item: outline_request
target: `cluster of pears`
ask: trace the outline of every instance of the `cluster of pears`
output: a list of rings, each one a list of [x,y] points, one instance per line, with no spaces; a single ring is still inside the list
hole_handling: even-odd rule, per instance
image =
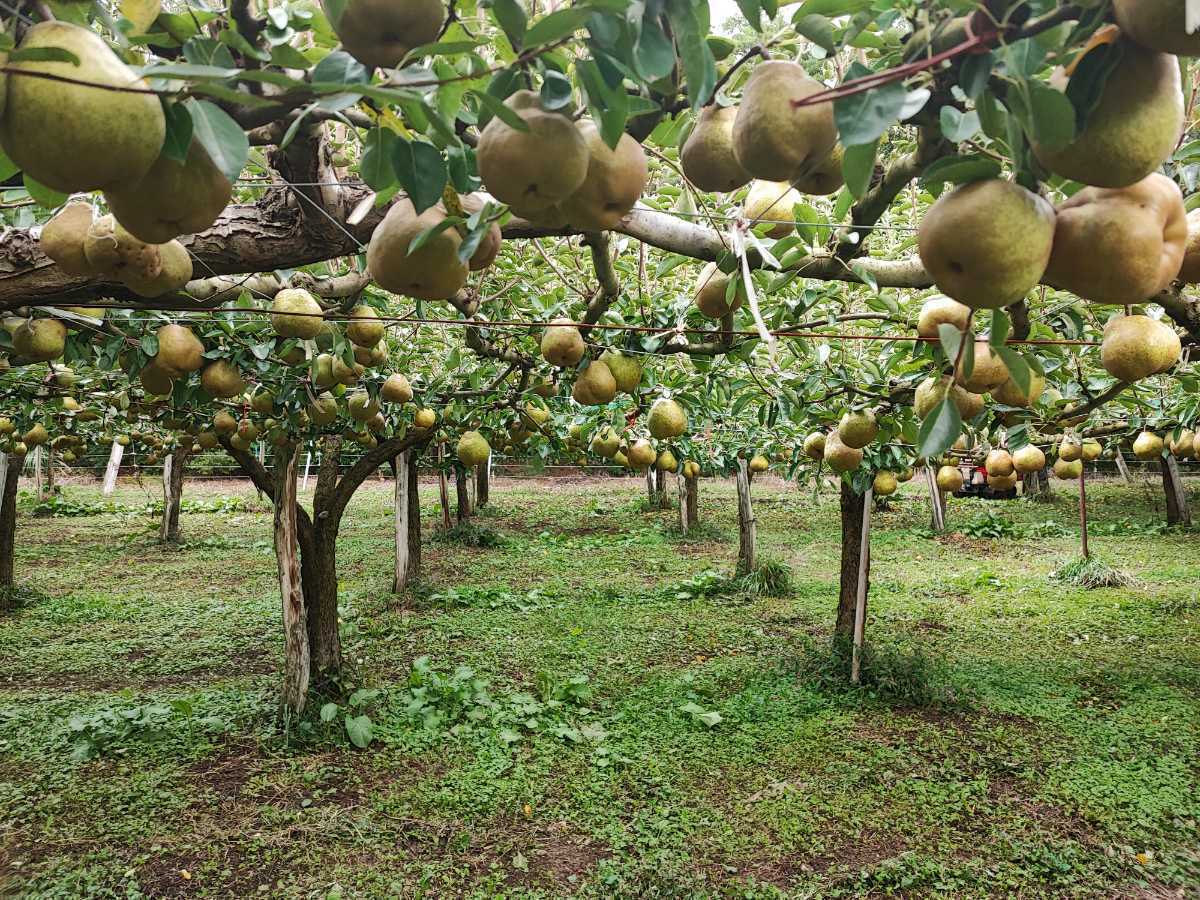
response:
[[[41,250],[67,274],[121,282],[141,297],[158,297],[183,288],[192,277],[192,260],[185,247],[172,237],[161,243],[146,242],[132,233],[111,214],[95,218],[91,204],[76,201],[68,204],[43,227],[39,239]]]
[[[583,405],[604,405],[612,401],[619,392],[633,396],[642,380],[642,365],[635,357],[610,348],[588,363],[578,374],[572,392],[573,399]],[[541,356],[551,365],[562,368],[574,368],[580,364],[586,352],[586,346],[579,328],[568,319],[554,319],[544,330],[540,343]]]
[[[606,230],[616,227],[639,199],[647,181],[647,163],[643,148],[632,136],[622,133],[613,148],[607,144],[596,124],[590,119],[571,120],[569,109],[546,109],[538,92],[523,89],[510,96],[504,104],[524,122],[526,130],[515,128],[497,116],[491,119],[481,133],[476,152],[480,177],[488,191],[517,215],[543,227],[583,230]]]
[[[846,411],[837,426],[827,433],[819,431],[808,434],[802,444],[803,453],[811,459],[824,462],[836,473],[840,474],[857,469],[863,461],[863,449],[873,442],[878,435],[879,427],[874,412],[868,409]]]
[[[1182,5],[1171,0],[1145,2],[1118,4],[1117,18],[1129,31],[1110,26],[1096,33],[1072,68],[1055,71],[1051,85],[1063,91],[1075,66],[1111,64],[1111,71],[1081,132],[1060,146],[1034,142],[1034,154],[1052,173],[1087,185],[1054,209],[1046,200],[1014,183],[995,178],[966,183],[941,196],[921,221],[918,238],[921,259],[940,290],[973,309],[1008,307],[1041,281],[1097,303],[1135,304],[1153,297],[1180,275],[1189,244],[1187,219],[1178,185],[1156,170],[1174,151],[1184,125],[1184,104],[1178,60],[1163,48],[1186,46],[1186,53],[1196,52],[1191,41],[1171,41],[1158,30],[1171,17],[1182,36]]]
[[[1177,459],[1200,458],[1200,433],[1184,426],[1180,426],[1171,432],[1167,440],[1152,431],[1142,431],[1133,442],[1132,448],[1136,458],[1143,460],[1159,460],[1166,451]]]
[[[246,382],[240,370],[234,362],[225,358],[208,359],[205,355],[206,349],[203,343],[188,326],[171,322],[158,328],[155,334],[158,346],[156,354],[139,373],[139,378],[147,396],[164,397],[172,393],[176,380],[200,372],[200,384],[206,394],[215,399],[222,399],[240,396],[247,388]]]
[[[460,252],[465,237],[457,227],[443,227],[448,215],[444,202],[439,202],[418,214],[410,199],[405,196],[392,204],[383,220],[372,233],[367,252],[368,269],[373,279],[387,291],[420,299],[441,300],[452,299],[465,284],[470,272],[486,269],[494,262],[500,250],[502,238],[500,228],[495,222],[491,223],[469,258],[464,260]],[[472,215],[482,210],[485,202],[479,195],[470,194],[459,197],[463,214]],[[413,242],[425,232],[431,232],[416,250],[410,248]]]

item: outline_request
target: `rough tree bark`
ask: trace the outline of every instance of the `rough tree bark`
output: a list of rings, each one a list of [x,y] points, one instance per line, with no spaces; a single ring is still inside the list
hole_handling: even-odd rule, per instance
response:
[[[484,463],[477,467],[475,474],[476,494],[476,503],[477,507],[485,506],[488,502],[490,498],[490,482],[491,454]]]
[[[753,571],[756,565],[756,524],[752,506],[750,490],[750,474],[746,460],[738,459],[736,478],[739,533],[739,554],[736,574],[743,575]]]
[[[443,446],[439,444],[437,455],[439,474],[439,500],[441,508],[442,522],[444,529],[449,529],[451,525],[449,509],[449,495],[446,471],[442,463],[444,452]]]
[[[866,500],[865,495],[856,494],[844,481],[841,486],[841,523],[842,527],[840,585],[839,599],[834,634],[835,642],[844,642],[848,649],[853,639],[856,607],[859,588],[859,574],[861,569],[865,577],[868,599],[870,566],[869,549],[865,562],[861,556],[863,513]]]
[[[468,474],[466,468],[455,462],[456,513],[456,522],[461,524],[472,516],[472,508],[468,485]]]
[[[281,705],[286,711],[298,716],[303,712],[307,697],[310,677],[310,653],[305,602],[298,551],[298,537],[296,453],[292,446],[277,451],[275,472],[276,480],[274,499],[274,547],[276,555],[283,613],[285,655],[283,687],[281,694]]]
[[[698,526],[698,478],[689,478],[684,480],[686,487],[686,508],[687,524],[689,529]]]
[[[645,475],[646,480],[647,502],[650,508],[654,508],[657,502],[656,493],[656,471],[653,465],[647,467]]]
[[[1049,502],[1052,498],[1052,491],[1047,468],[1035,472],[1027,473],[1022,477],[1023,495],[1037,502]]]
[[[179,543],[181,538],[180,524],[179,524],[185,469],[191,447],[180,444],[164,459],[164,509],[159,534],[159,543]]]
[[[111,446],[110,455],[103,482],[102,495],[106,497],[111,496],[115,489],[119,472],[120,465],[124,451],[124,447],[114,439]]]
[[[14,583],[14,558],[17,490],[20,473],[25,460],[23,456],[5,454],[6,461],[0,481],[0,588],[11,588]]]
[[[679,519],[679,525],[681,533],[686,536],[689,530],[689,524],[687,512],[687,494],[686,479],[681,475],[677,475],[676,481],[677,495],[677,504]]]
[[[1177,462],[1174,457],[1168,455],[1163,460],[1160,468],[1166,502],[1167,518],[1168,525],[1191,525],[1190,511],[1186,491],[1181,478]]]

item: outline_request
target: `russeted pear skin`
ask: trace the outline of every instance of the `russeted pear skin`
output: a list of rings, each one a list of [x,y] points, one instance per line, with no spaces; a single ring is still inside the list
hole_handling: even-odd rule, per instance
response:
[[[1006,307],[1022,299],[1039,282],[1049,261],[1055,234],[1055,213],[1049,202],[1014,183],[998,179],[985,179],[961,185],[941,196],[926,213],[918,228],[919,256],[941,292],[973,309],[993,309]]]
[[[652,405],[647,420],[647,425],[652,437],[660,440],[676,438],[684,434],[687,428],[687,418],[686,413],[681,405],[673,399],[661,398]]]
[[[951,324],[960,332],[965,331],[971,323],[973,311],[970,307],[948,297],[940,295],[936,295],[929,298],[923,303],[919,313],[917,327],[918,335],[924,338],[938,338],[940,324]]]
[[[576,402],[585,405],[603,405],[608,403],[615,397],[617,389],[616,381],[608,367],[604,362],[594,359],[578,377],[573,388],[572,395]]]
[[[400,373],[392,373],[384,382],[380,390],[380,397],[387,402],[404,403],[411,401],[413,397],[413,392],[410,384],[406,376]]]
[[[838,424],[837,433],[841,442],[854,449],[864,448],[874,440],[879,430],[874,413],[868,410],[846,412]]]
[[[479,174],[489,193],[498,200],[525,211],[541,210],[563,201],[582,186],[588,173],[590,154],[583,134],[568,117],[558,112],[543,110],[538,93],[524,89],[513,94],[504,103],[529,125],[529,131],[518,131],[496,117],[490,120],[481,133],[476,150]]]
[[[410,252],[410,244],[420,234],[439,225],[446,218],[442,208],[436,205],[417,215],[409,198],[402,198],[393,204],[384,219],[373,231],[367,251],[368,271],[379,286],[394,293],[422,299],[441,300],[453,297],[466,283],[469,267],[457,258],[462,239],[455,228],[447,228],[425,241],[416,251]]]
[[[1069,462],[1073,462],[1081,459],[1082,455],[1082,444],[1075,438],[1066,439],[1059,445],[1059,459]]]
[[[773,59],[758,65],[747,82],[733,127],[734,154],[740,165],[754,177],[771,181],[792,181],[821,165],[833,150],[837,136],[831,101],[796,107],[796,102],[824,90],[824,86],[810,77],[798,63]]]
[[[1088,116],[1082,132],[1066,145],[1053,148],[1033,142],[1033,150],[1038,159],[1055,174],[1089,185],[1108,188],[1118,188],[1134,184],[1155,170],[1173,153],[1184,125],[1184,105],[1178,61],[1173,56],[1147,49],[1127,39],[1118,39],[1120,59],[1107,79],[1098,103]],[[1061,68],[1051,78],[1051,86],[1064,90],[1069,77]],[[1105,52],[1100,46],[1094,46],[1088,53]],[[1103,37],[1098,37],[1098,44],[1106,43]]]
[[[578,328],[568,319],[556,319],[544,330],[540,344],[540,350],[544,359],[552,365],[560,367],[569,367],[577,365],[582,358],[585,348],[584,342]]]
[[[1053,251],[1043,280],[1093,302],[1115,304],[1139,303],[1152,297],[1171,284],[1180,271],[1188,239],[1188,227],[1181,191],[1173,180],[1155,172],[1135,184],[1124,188],[1089,187],[1079,191],[1058,207]]]
[[[193,273],[192,259],[184,246],[176,239],[157,246],[159,260],[157,274],[146,278],[135,268],[126,269],[121,279],[134,293],[147,298],[159,297],[181,289],[191,280]]]
[[[158,328],[156,332],[158,350],[155,360],[159,367],[174,377],[186,373],[197,371],[204,365],[204,345],[188,327],[173,323],[169,323]]]
[[[585,178],[581,186],[559,204],[559,209],[566,223],[576,229],[600,231],[614,229],[630,211],[641,196],[646,184],[648,173],[646,155],[641,145],[630,134],[622,133],[615,148],[608,147],[593,120],[582,120],[576,125],[588,150],[588,164]]]
[[[803,451],[810,459],[819,460],[823,458],[826,441],[826,435],[822,432],[813,432],[806,436],[803,443]]]
[[[491,448],[486,439],[477,431],[467,431],[462,434],[456,446],[456,454],[460,462],[468,468],[474,468],[486,463],[491,453]]]
[[[1184,259],[1176,279],[1185,284],[1195,284],[1200,283],[1200,207],[1188,213],[1186,218],[1187,230]]]
[[[346,327],[347,337],[355,344],[361,347],[371,348],[375,346],[383,339],[386,327],[374,308],[366,304],[359,304],[352,309],[349,314],[350,320]]]
[[[317,337],[324,327],[323,310],[320,304],[309,291],[299,288],[290,288],[279,291],[272,301],[270,320],[273,329],[279,337],[309,340]]]
[[[730,192],[750,182],[751,176],[738,162],[733,151],[733,125],[738,111],[737,107],[711,105],[702,109],[695,125],[680,151],[680,162],[685,177],[699,190],[707,192]]]
[[[246,383],[237,367],[229,361],[224,359],[218,359],[210,362],[206,365],[201,373],[201,385],[203,389],[211,398],[229,398],[238,396],[246,390]]]
[[[848,447],[839,436],[838,432],[835,428],[825,439],[823,451],[823,458],[833,471],[840,474],[858,468],[864,458],[862,449]]]
[[[161,260],[158,246],[144,242],[130,234],[109,214],[96,219],[89,228],[85,237],[84,250],[89,266],[102,277],[123,281],[131,271],[142,279],[150,279],[158,275],[161,268]]]
[[[701,314],[710,319],[720,319],[741,307],[746,299],[744,284],[739,283],[733,294],[732,300],[728,300],[730,277],[719,270],[716,262],[710,262],[702,269],[697,281],[694,296],[695,305]]]
[[[416,47],[435,41],[447,15],[441,0],[347,0],[336,20],[331,16],[331,24],[347,53],[366,66],[387,68],[397,66],[410,51]]]
[[[105,199],[114,217],[134,236],[149,243],[162,244],[181,235],[198,233],[210,227],[229,203],[232,195],[232,184],[215,165],[201,143],[193,138],[184,162],[177,162],[161,154],[142,179],[132,182],[126,182],[105,191]]]
[[[938,469],[935,480],[938,488],[944,493],[954,493],[962,489],[964,479],[961,471],[957,466],[949,465],[943,465]]]
[[[759,180],[752,184],[745,201],[743,213],[752,227],[762,221],[772,223],[765,233],[767,237],[777,239],[785,237],[795,229],[794,214],[795,206],[803,201],[800,195],[788,182],[774,182]]]
[[[93,212],[90,204],[83,201],[72,201],[43,226],[39,240],[40,249],[68,275],[82,276],[95,275],[94,271],[88,262],[84,250],[84,241],[93,220]]]
[[[1140,433],[1133,443],[1132,448],[1136,458],[1143,460],[1151,460],[1160,458],[1164,448],[1164,442],[1162,438],[1153,432],[1145,431]]]
[[[884,470],[877,472],[873,480],[873,491],[876,496],[888,496],[895,493],[898,487],[898,482],[895,474],[890,471]]]
[[[1175,330],[1166,324],[1143,315],[1118,316],[1108,322],[1104,329],[1101,348],[1101,362],[1106,371],[1115,378],[1125,382],[1133,382],[1168,370],[1178,362],[1182,349],[1181,341]]]
[[[1003,360],[992,348],[988,341],[976,341],[974,345],[974,364],[969,377],[965,375],[965,369],[961,361],[956,369],[956,382],[968,392],[979,394],[987,393],[998,387],[1009,379],[1009,371]]]
[[[12,335],[13,350],[22,358],[31,362],[47,362],[62,356],[65,349],[66,327],[59,319],[27,319]]]
[[[1185,26],[1185,16],[1187,0],[1113,0],[1112,8],[1116,21],[1124,35],[1143,47],[1163,53],[1175,54],[1181,56],[1200,56],[1200,30],[1188,35]]]
[[[954,382],[950,376],[935,377],[931,376],[922,381],[915,390],[913,408],[918,418],[924,418],[943,401],[948,391],[961,417],[965,421],[973,418],[983,410],[984,403],[981,395],[969,392]]]
[[[985,459],[985,468],[988,475],[1006,477],[1012,474],[1014,470],[1014,460],[1011,454],[1006,450],[997,448],[989,452]]]
[[[1016,472],[1023,474],[1038,472],[1045,468],[1046,460],[1044,452],[1034,444],[1029,444],[1012,453],[1013,466]]]
[[[642,375],[642,365],[635,357],[613,350],[603,352],[599,359],[607,366],[615,381],[617,391],[630,395],[635,393],[641,381]]]
[[[802,194],[826,196],[837,192],[844,184],[843,164],[844,151],[840,144],[835,146],[832,152],[820,163],[807,172],[794,179],[793,187]]]
[[[113,87],[149,89],[147,83],[126,66],[96,32],[67,22],[47,20],[28,29],[19,49],[32,51],[58,49],[72,53],[80,62],[31,59],[8,63],[6,112],[0,123],[0,145],[12,161],[36,181],[61,192],[101,190],[143,177],[157,159],[165,137],[165,119],[159,98],[153,94],[110,90],[40,77],[22,77],[21,72],[38,73]]]
[[[1083,464],[1080,459],[1068,460],[1060,457],[1053,465],[1053,471],[1056,477],[1065,480],[1077,479],[1082,472]]]
[[[1011,377],[1001,385],[991,391],[992,397],[996,402],[1015,407],[1028,408],[1036,404],[1045,388],[1045,376],[1031,369],[1029,387],[1028,391],[1022,390]]]

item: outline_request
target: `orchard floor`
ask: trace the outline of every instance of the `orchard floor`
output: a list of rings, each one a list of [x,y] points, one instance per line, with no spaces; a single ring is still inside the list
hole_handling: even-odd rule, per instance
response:
[[[338,552],[352,699],[284,727],[275,718],[281,643],[269,507],[238,483],[187,484],[183,548],[164,551],[153,542],[155,484],[122,487],[108,510],[93,486],[68,486],[56,517],[31,518],[27,500],[18,526],[17,569],[29,601],[0,620],[0,895],[270,897],[1200,897],[1200,533],[1163,531],[1159,483],[1091,485],[1094,553],[1138,579],[1135,587],[1086,591],[1052,582],[1050,572],[1077,551],[1078,527],[1073,486],[1055,483],[1055,503],[952,501],[949,534],[932,536],[920,487],[910,483],[874,521],[867,686],[850,690],[828,653],[836,598],[839,538],[838,501],[770,478],[755,486],[761,552],[791,566],[793,587],[783,596],[754,596],[727,583],[737,549],[733,485],[701,481],[701,534],[680,541],[671,512],[645,512],[641,480],[500,479],[467,542],[436,538],[434,486],[423,483],[426,586],[407,597],[391,596],[391,486],[368,482],[348,512]]]

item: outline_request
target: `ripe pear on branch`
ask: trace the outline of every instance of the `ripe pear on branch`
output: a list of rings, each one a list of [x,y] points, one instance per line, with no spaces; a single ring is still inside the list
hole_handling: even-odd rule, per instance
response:
[[[733,128],[738,107],[710,105],[702,109],[692,130],[680,151],[680,161],[684,176],[702,192],[730,192],[750,182],[751,176],[738,162],[733,149]]]
[[[270,320],[272,328],[279,337],[284,338],[314,339],[324,329],[323,309],[315,297],[306,290],[299,288],[290,288],[279,291],[272,300]]]
[[[924,338],[938,338],[940,324],[949,324],[962,333],[969,327],[972,319],[973,311],[970,307],[942,295],[935,295],[925,300],[919,312],[917,327],[918,335]]]
[[[436,41],[447,13],[440,0],[400,0],[396,3],[385,0],[347,0],[344,4],[324,4],[332,26],[347,53],[366,66],[388,68],[397,66],[413,48]]]
[[[687,431],[687,415],[683,408],[677,401],[667,398],[661,398],[655,402],[651,408],[647,418],[647,426],[653,438],[661,440],[668,440],[682,436]]]
[[[577,365],[583,357],[585,346],[580,330],[568,319],[555,319],[544,331],[540,343],[540,350],[544,359],[552,365],[560,367],[571,367]]]
[[[709,262],[701,271],[694,290],[694,303],[701,314],[710,319],[720,319],[741,307],[746,299],[745,286],[739,281],[730,298],[730,276],[720,271],[715,262]]]
[[[1098,303],[1127,304],[1145,301],[1167,287],[1180,271],[1188,239],[1187,222],[1181,191],[1174,181],[1156,172],[1125,188],[1092,187],[1081,190],[1058,206],[1053,251],[1043,279],[1048,283]]]
[[[577,378],[572,393],[573,400],[583,405],[605,405],[615,397],[617,390],[616,381],[607,365],[599,360],[592,360]]]
[[[588,150],[588,163],[585,178],[578,188],[557,205],[564,223],[578,230],[608,230],[616,227],[641,196],[648,174],[646,157],[642,146],[628,134],[622,132],[614,149],[606,144],[594,122],[585,118],[576,125]]]
[[[373,231],[367,250],[367,263],[370,274],[379,286],[391,292],[420,299],[443,300],[454,297],[467,281],[468,265],[459,259],[458,252],[463,240],[456,228],[448,227],[430,236],[415,251],[409,248],[418,236],[442,223],[446,217],[444,209],[438,204],[417,214],[411,200],[403,197],[392,205],[383,220]]]
[[[1103,333],[1101,349],[1101,362],[1108,374],[1125,382],[1134,382],[1171,369],[1179,360],[1182,350],[1181,340],[1175,330],[1166,324],[1143,315],[1116,316],[1106,323]]]
[[[768,238],[779,239],[785,237],[794,230],[795,206],[802,202],[800,194],[787,182],[774,182],[758,180],[751,185],[744,204],[743,214],[753,228],[760,221],[772,222],[765,233]]]
[[[1189,35],[1185,27],[1187,0],[1113,0],[1112,8],[1116,21],[1124,35],[1141,46],[1151,50],[1183,56],[1200,56],[1200,29]]]
[[[96,272],[88,261],[84,249],[84,242],[94,219],[92,205],[83,201],[72,201],[43,226],[39,238],[39,248],[67,274],[78,276],[94,276]]]
[[[799,106],[795,103],[824,90],[823,85],[811,78],[799,63],[772,59],[757,65],[747,82],[733,127],[734,154],[739,164],[755,178],[779,182],[791,182],[822,166],[835,148],[837,133],[831,101]]]

